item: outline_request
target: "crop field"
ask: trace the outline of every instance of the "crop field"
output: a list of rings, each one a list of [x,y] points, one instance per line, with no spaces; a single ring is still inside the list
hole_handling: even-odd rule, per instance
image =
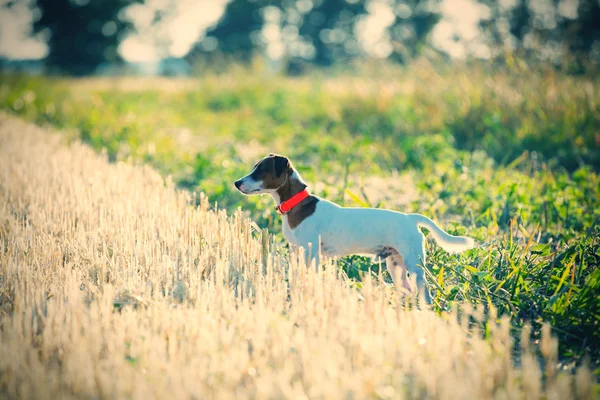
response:
[[[258,70],[238,70],[191,79],[0,77],[0,395],[10,398],[143,398],[593,398],[599,395],[600,336],[600,80],[535,70],[520,63],[496,69],[474,65],[440,68],[423,65],[350,75],[283,78]],[[435,302],[430,308],[399,298],[384,267],[359,256],[332,260],[317,269],[307,268],[299,255],[288,250],[270,197],[242,197],[231,184],[270,151],[289,156],[314,193],[348,206],[375,206],[428,215],[450,233],[473,236],[479,246],[460,255],[449,255],[429,241],[426,272]]]

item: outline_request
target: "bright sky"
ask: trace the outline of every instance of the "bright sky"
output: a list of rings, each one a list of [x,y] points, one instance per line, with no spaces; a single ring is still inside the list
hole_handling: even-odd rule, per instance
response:
[[[30,37],[29,32],[34,16],[30,10],[26,1],[17,1],[10,11],[6,11],[4,7],[10,0],[0,0],[0,57],[6,57],[15,59],[32,58],[42,58],[46,56],[47,52],[47,47],[43,41],[34,39]]]
[[[146,0],[145,5],[134,5],[127,9],[127,15],[135,24],[137,32],[123,41],[119,49],[122,56],[130,62],[155,62],[166,56],[179,57],[185,55],[208,27],[218,20],[224,9],[227,0]],[[457,36],[469,42],[470,47],[478,56],[485,56],[487,48],[477,43],[477,21],[489,12],[486,6],[480,4],[475,0],[443,0],[441,6],[444,18],[435,28],[433,35],[434,44],[455,57],[465,56],[465,44],[453,41],[453,37]],[[10,0],[0,0],[0,56],[16,59],[23,58],[43,58],[47,52],[46,46],[41,39],[30,38],[29,32],[34,17],[28,6],[29,0],[22,0],[10,10],[2,10],[2,6]],[[385,30],[393,21],[393,16],[386,0],[375,0],[369,3],[369,17],[359,23],[358,31],[364,47],[373,55],[379,57],[386,57],[391,51],[390,45],[386,42]],[[151,25],[155,10],[169,10],[168,16],[157,26]],[[278,43],[272,43],[271,48],[282,48]],[[271,55],[280,55],[281,51],[274,51]],[[272,37],[279,38],[280,34],[273,34]],[[508,4],[514,0],[502,0]]]
[[[133,62],[148,62],[157,61],[166,56],[181,57],[185,55],[198,40],[207,28],[220,18],[228,1],[224,0],[180,0],[176,1],[164,0],[146,0],[145,5],[135,5],[128,8],[127,14],[135,23],[138,32],[122,42],[120,48],[121,55],[127,60]],[[168,16],[156,26],[152,27],[151,23],[156,9],[168,10]]]
[[[490,11],[488,7],[484,5],[471,0],[453,0],[451,1],[445,0],[441,6],[444,19],[436,25],[432,34],[432,40],[437,46],[445,51],[452,57],[460,58],[465,56],[468,45],[470,51],[477,57],[488,57],[488,48],[479,40],[478,33],[478,25],[479,19],[490,17]],[[455,41],[454,37],[460,38],[460,41]]]

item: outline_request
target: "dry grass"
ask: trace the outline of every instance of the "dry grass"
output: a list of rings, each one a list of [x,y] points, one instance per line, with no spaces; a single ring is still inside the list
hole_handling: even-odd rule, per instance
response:
[[[261,238],[241,216],[212,211],[204,197],[197,208],[190,207],[187,193],[178,191],[151,169],[110,163],[79,143],[67,148],[57,136],[5,116],[0,118],[0,396],[11,398],[425,398],[455,399],[518,398],[592,398],[593,376],[584,366],[574,373],[557,370],[556,342],[547,331],[541,342],[542,363],[525,339],[518,364],[514,360],[508,319],[490,319],[488,337],[468,325],[468,318],[403,307],[391,288],[367,278],[358,290],[332,268],[316,271]],[[482,321],[483,313],[474,310],[471,316]]]

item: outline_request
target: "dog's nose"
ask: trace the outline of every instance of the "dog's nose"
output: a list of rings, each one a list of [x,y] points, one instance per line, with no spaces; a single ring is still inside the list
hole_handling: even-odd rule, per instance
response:
[[[233,184],[235,185],[237,189],[241,189],[240,188],[242,184],[242,180],[240,180],[242,179],[238,180]]]

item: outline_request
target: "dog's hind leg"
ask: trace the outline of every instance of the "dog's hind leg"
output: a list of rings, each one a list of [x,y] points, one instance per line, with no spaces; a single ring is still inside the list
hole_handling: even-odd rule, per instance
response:
[[[413,291],[412,286],[408,277],[408,271],[405,264],[404,260],[401,254],[397,252],[390,256],[385,260],[387,268],[397,289],[402,288],[407,294],[411,294]]]
[[[416,292],[423,295],[427,304],[431,304],[431,299],[427,283],[424,276],[425,274],[424,270],[426,263],[426,258],[424,246],[424,237],[420,232],[414,237],[418,237],[421,240],[416,240],[412,243],[403,243],[399,247],[400,252],[404,260],[404,264],[410,275],[411,280],[416,280]]]
[[[424,271],[422,266],[420,266],[425,264],[419,260],[419,257],[414,254],[410,254],[406,256],[405,261],[406,269],[410,272],[411,278],[415,276],[416,286],[416,291],[423,296],[426,303],[429,304],[431,303],[431,298],[428,286],[424,277]]]
[[[381,259],[385,259],[385,263],[396,288],[403,291],[408,292],[408,294],[412,293],[412,288],[408,276],[408,272],[402,255],[395,249],[391,247],[384,247],[378,252],[377,256]]]

